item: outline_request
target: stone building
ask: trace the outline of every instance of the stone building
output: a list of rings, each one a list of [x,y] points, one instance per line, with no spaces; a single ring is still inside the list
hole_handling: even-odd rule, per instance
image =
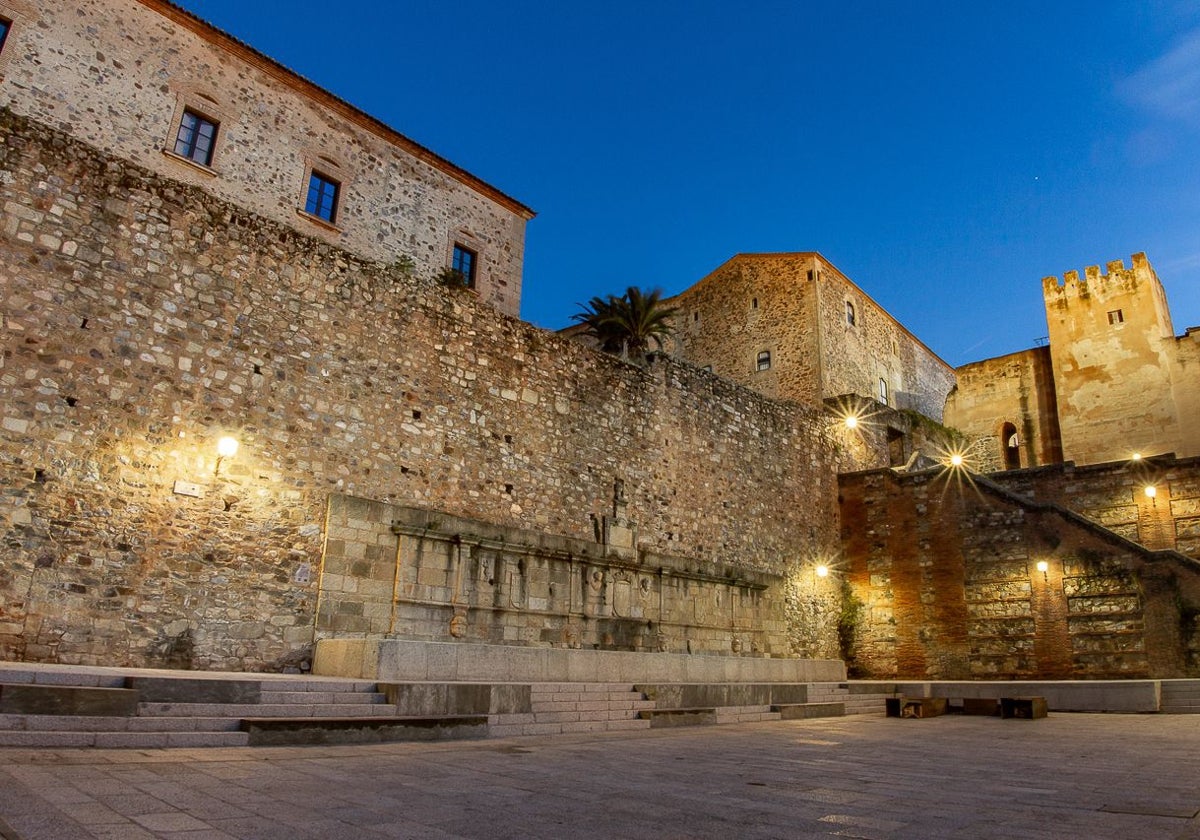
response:
[[[677,357],[770,397],[823,408],[836,418],[855,417],[855,435],[871,439],[869,446],[886,450],[889,465],[902,466],[918,454],[937,459],[950,447],[947,431],[939,425],[946,395],[954,384],[954,370],[819,253],[738,254],[666,304],[678,309],[668,350]]]
[[[812,563],[837,554],[836,474],[882,463],[869,438],[847,439],[820,409],[773,400],[665,357],[634,366],[516,320],[524,207],[167,2],[129,0],[22,3],[0,0],[6,31],[0,108],[0,657],[56,662],[261,670],[303,665],[322,636],[354,638],[405,633],[413,638],[751,656],[836,655],[836,587],[813,577]],[[447,265],[474,277],[473,289],[430,280]]]
[[[1200,413],[1200,328],[1190,328],[1181,336],[1175,334],[1162,284],[1144,254],[1138,253],[1129,269],[1119,260],[1108,263],[1104,275],[1098,266],[1087,267],[1082,280],[1076,270],[1042,280],[1049,333],[1048,345],[958,368],[958,385],[946,401],[945,421],[977,441],[977,468],[983,471],[1036,466],[1071,461],[1083,465],[1168,453],[1188,457],[1200,454],[1200,426],[1193,421]]]
[[[519,314],[525,225],[533,214],[526,206],[243,43],[165,0],[4,0],[0,13],[9,30],[0,57],[0,105],[168,179],[189,185],[311,237],[373,261],[411,266],[419,276],[432,277],[451,267],[490,305],[511,316]]]
[[[954,370],[818,252],[736,255],[666,304],[679,308],[673,352],[680,358],[774,398],[818,405],[850,394],[895,409],[915,411],[933,420],[941,420],[945,396],[954,385]]]

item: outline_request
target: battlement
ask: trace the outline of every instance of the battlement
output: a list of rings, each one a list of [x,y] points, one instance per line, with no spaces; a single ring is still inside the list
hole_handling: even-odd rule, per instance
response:
[[[1106,262],[1103,275],[1099,264],[1085,267],[1082,281],[1078,269],[1064,272],[1062,279],[1052,275],[1042,278],[1043,290],[1047,303],[1054,301],[1062,302],[1074,298],[1084,298],[1094,294],[1104,297],[1106,292],[1119,285],[1127,290],[1147,281],[1157,286],[1159,281],[1145,253],[1140,251],[1131,256],[1132,267],[1127,269],[1122,259]]]

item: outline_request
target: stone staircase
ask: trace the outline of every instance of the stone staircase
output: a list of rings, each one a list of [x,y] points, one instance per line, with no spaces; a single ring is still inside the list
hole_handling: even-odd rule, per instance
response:
[[[1200,714],[1200,680],[1163,680],[1161,684],[1161,700],[1160,711],[1164,713],[1177,714]]]
[[[641,730],[671,726],[757,722],[883,711],[883,694],[857,694],[847,683],[777,684],[662,684],[639,686],[622,683],[499,683],[421,682],[382,684],[369,681],[316,676],[218,673],[0,663],[0,747],[121,748],[201,747],[357,743]]]
[[[537,683],[530,686],[528,711],[515,711],[489,715],[489,733],[495,737],[648,729],[652,722],[639,718],[640,712],[654,708],[655,704],[628,684],[588,683]]]

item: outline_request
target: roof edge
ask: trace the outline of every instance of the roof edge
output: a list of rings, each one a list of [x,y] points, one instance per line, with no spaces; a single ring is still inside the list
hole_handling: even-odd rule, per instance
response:
[[[528,221],[537,213],[521,202],[425,147],[383,122],[246,43],[169,0],[136,0],[141,4],[226,50],[342,116],[352,123],[403,149],[413,156],[483,194]]]

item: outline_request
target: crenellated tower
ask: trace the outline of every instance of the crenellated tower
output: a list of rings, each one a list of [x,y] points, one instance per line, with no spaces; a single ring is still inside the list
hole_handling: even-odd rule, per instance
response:
[[[1064,460],[1090,463],[1127,458],[1134,452],[1153,454],[1178,450],[1181,443],[1180,419],[1172,382],[1176,343],[1163,287],[1144,253],[1133,254],[1131,269],[1120,260],[1109,262],[1103,274],[1098,266],[1087,267],[1081,280],[1078,271],[1067,271],[1061,280],[1053,276],[1042,279]]]

